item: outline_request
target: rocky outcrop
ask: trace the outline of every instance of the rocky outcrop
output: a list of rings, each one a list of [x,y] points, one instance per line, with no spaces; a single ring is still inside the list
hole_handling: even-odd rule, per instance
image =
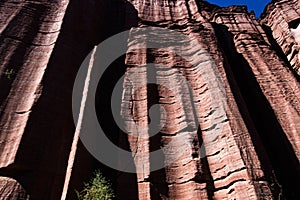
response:
[[[74,124],[72,116],[72,89],[77,70],[85,55],[105,34],[98,34],[98,25],[104,27],[103,23],[98,23],[102,15],[95,15],[104,9],[106,3],[100,2],[94,4],[94,11],[90,10],[92,2],[73,2],[69,4],[69,1],[9,1],[0,2],[1,15],[0,20],[1,27],[0,62],[0,71],[1,75],[0,82],[1,87],[0,94],[0,158],[1,174],[9,177],[13,177],[21,183],[32,199],[60,199],[66,170],[66,165],[69,154],[74,132]],[[88,160],[92,160],[83,148],[82,153]],[[83,176],[89,177],[89,173],[85,171]],[[95,16],[93,21],[89,21],[91,16]],[[86,163],[88,168],[92,163]]]
[[[15,180],[11,178],[5,177],[0,177],[0,198],[4,200],[29,200],[29,196],[21,185]]]
[[[23,1],[19,2],[13,1],[5,1],[0,3],[1,15],[1,66],[0,70],[2,75],[1,80],[1,121],[0,125],[1,129],[1,141],[6,141],[1,147],[0,164],[2,168],[14,163],[24,130],[27,124],[32,107],[39,97],[42,87],[41,82],[60,30],[62,22],[68,2],[66,1],[54,3],[45,3]]]
[[[153,61],[157,66],[155,70],[158,85],[164,85],[155,89],[157,96],[156,103],[163,104],[167,116],[160,116],[161,123],[166,125],[161,131],[160,141],[156,145],[187,152],[180,157],[178,162],[173,163],[165,168],[165,181],[164,186],[168,192],[156,194],[150,191],[159,191],[160,187],[156,181],[160,177],[155,177],[155,173],[151,173],[150,154],[146,153],[151,149],[151,140],[130,139],[131,149],[144,149],[135,153],[138,160],[146,157],[148,161],[139,167],[147,170],[138,177],[138,186],[140,193],[139,199],[159,198],[182,199],[205,199],[214,197],[218,199],[229,199],[235,197],[241,199],[272,198],[272,193],[268,182],[258,180],[265,179],[265,175],[251,139],[251,136],[242,117],[232,93],[223,64],[223,58],[218,49],[216,38],[213,27],[208,19],[202,16],[195,1],[189,1],[189,5],[185,1],[165,2],[156,1],[152,4],[142,3],[133,1],[141,19],[140,26],[151,24],[162,27],[167,27],[187,35],[189,39],[181,49],[185,54],[187,61],[173,54],[159,49],[146,52],[140,50],[128,53],[126,63],[130,68],[130,72],[137,75],[127,75],[133,80],[139,80],[136,84],[145,85],[150,70],[146,68],[147,61],[153,56]],[[124,101],[128,100],[135,102],[127,108],[137,110],[133,116],[125,116],[125,121],[135,120],[136,124],[148,124],[146,112],[153,97],[152,93],[147,92],[147,88],[143,88],[144,91],[140,91],[139,100],[132,97],[124,96]],[[199,154],[192,154],[202,145],[201,141],[204,141],[207,158],[201,159]],[[184,76],[191,86],[191,90],[176,74],[178,70]],[[200,131],[189,123],[196,120],[199,124]],[[213,133],[221,129],[216,138],[212,138]],[[126,85],[124,93],[133,95],[125,90],[136,86],[130,87]],[[164,154],[167,161],[172,155]],[[157,37],[167,37],[169,41],[171,36],[166,35]],[[139,38],[130,38],[129,45],[131,40],[139,40]],[[144,37],[145,44],[150,43]],[[192,107],[195,107],[195,113],[193,113]],[[162,63],[165,67],[158,67]],[[139,34],[131,33],[138,37]],[[176,44],[176,40],[170,42]],[[193,141],[192,145],[187,141]]]
[[[288,180],[284,180],[284,176],[278,174],[280,169],[286,171],[280,166],[280,162],[284,162],[295,161],[294,171],[297,175],[299,168],[299,148],[298,144],[299,136],[299,125],[298,127],[299,115],[298,101],[299,91],[299,83],[293,72],[289,70],[289,65],[283,61],[273,47],[262,27],[256,20],[253,13],[248,15],[242,7],[231,7],[224,9],[220,9],[213,13],[212,20],[218,24],[216,28],[219,33],[220,41],[224,38],[220,35],[228,33],[228,38],[232,38],[231,45],[235,45],[236,55],[240,56],[243,61],[238,67],[239,59],[232,58],[232,67],[236,67],[249,68],[244,70],[250,71],[246,75],[244,71],[232,69],[237,73],[241,72],[241,74],[236,74],[235,76],[245,75],[249,77],[252,76],[252,80],[248,79],[244,81],[241,80],[239,84],[241,89],[243,84],[246,84],[253,89],[257,87],[264,99],[264,103],[262,102],[261,106],[270,107],[270,113],[267,120],[260,119],[266,124],[270,123],[271,118],[275,118],[271,129],[262,126],[262,122],[258,123],[257,120],[259,114],[250,109],[260,110],[260,106],[253,107],[248,99],[249,98],[257,103],[260,102],[257,92],[253,92],[247,91],[248,94],[244,94],[244,98],[264,144],[268,153],[272,164],[277,172],[277,176],[280,181],[288,183]],[[276,145],[279,145],[283,141],[288,141],[286,144],[280,145],[284,148],[281,150],[288,152],[293,151],[292,155],[286,160],[273,158],[280,155],[276,149]],[[272,137],[268,132],[273,132],[273,136],[278,137],[277,141],[272,144],[268,142],[264,135],[268,135]],[[278,101],[279,96],[283,97],[290,96],[290,98],[283,100],[285,103]],[[291,177],[293,174],[286,174],[285,177]],[[291,187],[293,191],[296,189],[287,185],[284,187]],[[294,114],[296,117],[288,118]],[[291,96],[287,94],[293,93]],[[292,146],[293,150],[289,150]],[[219,27],[224,25],[226,27]],[[222,46],[225,47],[226,43]]]
[[[261,23],[271,29],[273,37],[281,48],[290,63],[292,67],[299,76],[300,74],[299,46],[300,42],[300,28],[299,24],[300,20],[299,15],[300,8],[300,4],[298,0],[293,0],[289,1],[283,0],[273,1],[266,8],[264,13],[261,17]]]
[[[10,178],[0,179],[2,191],[12,191],[13,195],[22,195],[27,198],[28,193],[32,199],[59,199],[64,192],[63,199],[76,199],[74,189],[80,189],[95,168],[101,168],[103,172],[113,183],[118,199],[297,199],[299,192],[297,186],[300,179],[299,157],[300,113],[297,44],[298,1],[276,1],[268,6],[260,22],[242,6],[234,6],[223,8],[199,0],[178,0],[174,1],[160,0],[131,0],[127,2],[121,1],[58,1],[53,2],[5,1],[0,3],[1,16],[0,73],[0,174],[16,179],[24,186],[25,190]],[[72,91],[75,78],[81,63],[94,46],[111,35],[126,29],[130,30],[126,40],[128,47],[126,54],[112,63],[101,78],[96,96],[96,109],[99,122],[111,141],[132,153],[133,162],[137,173],[133,174],[113,170],[100,164],[92,157],[81,143],[74,142],[71,149],[75,128],[72,116]],[[127,134],[115,123],[110,108],[110,98],[115,85],[124,74],[123,95],[119,102],[121,108],[120,112]],[[159,149],[163,149],[159,157],[165,165],[163,169],[153,170],[158,159],[151,153]],[[155,27],[166,31],[150,31],[146,34],[142,29]],[[80,127],[76,128],[75,140],[80,133]]]
[[[0,97],[0,128],[1,132],[0,159],[0,166],[2,174],[13,177],[17,174],[29,175],[24,182],[26,190],[33,197],[39,198],[33,193],[48,180],[47,175],[42,178],[43,174],[38,170],[40,166],[41,158],[47,155],[41,155],[43,151],[40,148],[45,145],[45,138],[43,138],[43,131],[33,131],[30,127],[33,121],[37,121],[42,126],[38,120],[32,120],[34,113],[34,107],[39,101],[44,85],[42,82],[51,56],[61,29],[62,22],[68,5],[68,1],[8,1],[0,2],[1,17],[0,22],[1,37],[0,54],[0,72],[1,76],[0,81],[1,88]],[[46,194],[52,196],[41,188],[42,197]],[[16,179],[21,182],[21,175]],[[12,187],[8,192],[15,191]],[[43,114],[38,117],[42,119]],[[52,172],[51,176],[55,175]],[[45,122],[48,120],[44,118]]]

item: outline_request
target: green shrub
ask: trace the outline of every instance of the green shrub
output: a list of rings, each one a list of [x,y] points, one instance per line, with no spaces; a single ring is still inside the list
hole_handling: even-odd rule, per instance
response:
[[[14,69],[5,69],[7,70],[3,73],[6,78],[10,80],[15,73]]]
[[[115,197],[114,193],[112,189],[111,183],[106,180],[101,173],[100,170],[96,170],[93,177],[90,181],[90,182],[84,184],[84,189],[80,192],[76,191],[77,195],[79,200],[111,200]]]

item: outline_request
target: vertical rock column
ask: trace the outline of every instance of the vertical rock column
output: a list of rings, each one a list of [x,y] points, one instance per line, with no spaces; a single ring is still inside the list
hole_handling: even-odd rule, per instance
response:
[[[0,38],[1,42],[0,49],[0,71],[1,75],[0,80],[1,84],[0,101],[0,127],[1,131],[0,158],[0,167],[6,167],[14,162],[18,147],[25,129],[29,115],[34,104],[38,100],[42,87],[41,82],[61,27],[68,1],[45,2],[31,1],[5,1],[0,3],[0,10],[1,14],[0,25],[1,34]]]
[[[265,176],[247,128],[238,108],[229,85],[222,63],[223,59],[217,49],[213,28],[207,19],[202,16],[195,1],[131,1],[138,11],[141,27],[149,25],[172,29],[188,36],[188,41],[175,41],[183,55],[174,55],[173,49],[155,49],[148,51],[136,51],[127,55],[127,65],[133,66],[141,61],[143,65],[150,61],[155,63],[155,75],[158,84],[157,91],[158,101],[165,109],[166,113],[159,116],[164,127],[160,132],[159,146],[174,149],[163,154],[166,162],[173,157],[174,153],[182,152],[179,159],[165,167],[165,182],[158,184],[155,180],[155,172],[150,172],[150,177],[140,184],[147,184],[146,188],[139,186],[139,193],[143,195],[142,199],[156,199],[154,190],[159,191],[160,198],[169,199],[209,199],[214,197],[218,199],[225,198],[250,199],[273,198],[267,181],[261,181]],[[147,116],[149,107],[145,109],[139,101],[133,101],[131,111],[138,111],[136,116]],[[140,145],[147,148],[151,148],[151,140],[139,143],[129,139],[133,151]],[[138,152],[143,159],[148,158],[146,163],[151,171],[151,159],[147,154],[149,150],[143,152]],[[188,82],[189,86],[182,83],[175,73],[180,72]],[[148,77],[149,68],[138,77]],[[202,140],[205,145],[205,155],[199,155],[199,149],[203,154]],[[144,123],[146,119],[139,117],[136,123]],[[157,189],[159,185],[166,188],[166,192]],[[153,96],[142,96],[150,101]],[[192,122],[199,124],[199,130],[195,127]],[[143,68],[132,69],[137,73]],[[143,44],[141,48],[147,48],[147,44]],[[148,172],[140,177],[148,177]],[[139,38],[131,38],[136,42]],[[160,86],[159,83],[168,86],[166,87]],[[172,38],[166,35],[161,37]],[[125,96],[128,102],[129,96]],[[140,166],[136,160],[136,166]]]
[[[234,41],[238,52],[242,54],[249,64],[262,91],[269,102],[279,122],[292,145],[296,155],[300,160],[300,146],[299,142],[300,120],[300,105],[299,96],[300,94],[299,83],[285,64],[278,56],[274,50],[272,50],[269,44],[262,35],[262,28],[257,23],[253,14],[247,14],[239,11],[239,10],[229,12],[225,9],[214,14],[213,20],[217,23],[226,25],[234,37]],[[235,21],[227,20],[231,18],[237,19]]]
[[[132,34],[129,40],[129,45],[139,40],[138,45],[141,49],[128,52],[126,56],[127,71],[125,76],[123,102],[122,110],[128,132],[135,136],[128,136],[130,145],[138,172],[137,177],[139,193],[139,199],[207,199],[207,180],[200,163],[199,155],[197,151],[199,147],[196,123],[197,118],[193,110],[193,105],[190,88],[186,81],[184,70],[186,64],[184,60],[174,54],[173,50],[167,51],[160,49],[148,49],[146,52],[147,42],[155,43],[158,38],[162,38],[175,39],[169,35],[155,35],[155,33],[149,33],[151,38],[146,38],[146,42],[141,42],[145,36],[135,33],[132,29]],[[155,162],[165,162],[165,167],[160,170],[160,173],[152,169]],[[155,104],[161,105],[158,115],[150,115],[151,106]],[[153,133],[153,124],[157,119],[162,127],[150,138]],[[164,147],[163,153],[158,157],[153,156],[152,152]],[[147,81],[158,85],[152,88]],[[184,45],[188,44],[188,41],[179,42]],[[178,66],[183,71],[179,72]],[[185,48],[191,48],[190,44]],[[154,65],[147,65],[148,62]],[[148,120],[149,115],[151,122]]]
[[[12,173],[16,175],[23,170],[30,170],[27,162],[17,163],[17,158],[20,153],[24,155],[24,151],[20,150],[20,145],[25,134],[28,123],[33,107],[39,99],[43,87],[42,80],[57,39],[60,32],[67,6],[69,1],[65,0],[57,1],[23,1],[5,0],[0,3],[0,74],[0,86],[1,84],[0,96],[0,168],[2,172]],[[27,160],[35,160],[35,155],[31,154],[26,155]],[[40,152],[33,152],[39,154]],[[30,163],[34,165],[37,163]]]
[[[145,55],[145,49],[143,50],[137,50],[137,52],[130,52],[133,54],[127,54],[126,63],[130,66],[127,71],[125,75],[124,89],[122,103],[122,115],[125,121],[126,130],[128,130],[128,138],[133,157],[137,170],[137,178],[139,195],[139,199],[143,200],[150,199],[150,185],[149,181],[150,171],[149,141],[148,128],[148,114],[147,107],[148,109],[147,92],[147,69],[144,65],[146,64]],[[135,62],[132,60],[135,59]]]

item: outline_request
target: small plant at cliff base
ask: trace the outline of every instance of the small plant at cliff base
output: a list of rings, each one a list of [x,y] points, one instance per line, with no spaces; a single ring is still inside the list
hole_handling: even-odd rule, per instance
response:
[[[15,71],[14,73],[14,69],[9,69],[11,70],[7,69],[4,73],[4,76],[8,79],[10,80],[12,75],[14,75]]]
[[[112,189],[111,183],[109,183],[101,173],[100,170],[96,170],[94,174],[94,176],[90,181],[89,183],[85,183],[84,185],[84,189],[80,192],[76,191],[77,195],[79,200],[111,200],[115,197],[114,193]]]

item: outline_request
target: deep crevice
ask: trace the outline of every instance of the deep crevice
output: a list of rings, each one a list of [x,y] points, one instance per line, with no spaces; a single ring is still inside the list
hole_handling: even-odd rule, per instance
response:
[[[150,184],[150,191],[151,199],[158,200],[162,199],[162,196],[167,199],[169,196],[169,189],[166,180],[166,173],[165,168],[160,169],[152,172],[152,168],[155,163],[160,163],[160,162],[164,163],[165,157],[162,151],[160,156],[152,157],[150,153],[150,178],[149,176]],[[159,107],[154,107],[151,109],[155,109],[154,112],[151,112],[151,116],[149,116],[149,110],[152,106],[156,104],[160,104],[159,99],[158,84],[147,84],[147,106],[149,123],[151,123],[151,126],[149,126],[149,133],[152,133],[151,127],[160,127],[160,112]],[[149,152],[153,152],[159,150],[163,144],[162,140],[162,136],[160,132],[156,133],[153,134],[156,134],[149,138]],[[157,83],[156,76],[157,69],[153,66],[147,66],[147,78],[149,82]],[[152,59],[154,59],[153,55],[149,52],[147,55],[147,62],[151,62]],[[150,51],[152,50],[147,50]]]
[[[206,155],[206,151],[205,150],[201,152],[200,151],[200,164],[199,169],[203,170],[203,174],[198,174],[198,176],[196,176],[196,179],[202,180],[197,182],[205,182],[207,185],[206,187],[209,200],[213,200],[214,198],[214,192],[216,189],[214,185],[214,181],[210,170],[208,160]],[[203,144],[204,146],[203,142],[202,133],[199,125],[198,129],[197,134],[199,142],[199,147],[200,149]],[[205,155],[201,155],[202,153]],[[194,181],[196,182],[198,181]],[[202,176],[204,177],[201,177]]]

